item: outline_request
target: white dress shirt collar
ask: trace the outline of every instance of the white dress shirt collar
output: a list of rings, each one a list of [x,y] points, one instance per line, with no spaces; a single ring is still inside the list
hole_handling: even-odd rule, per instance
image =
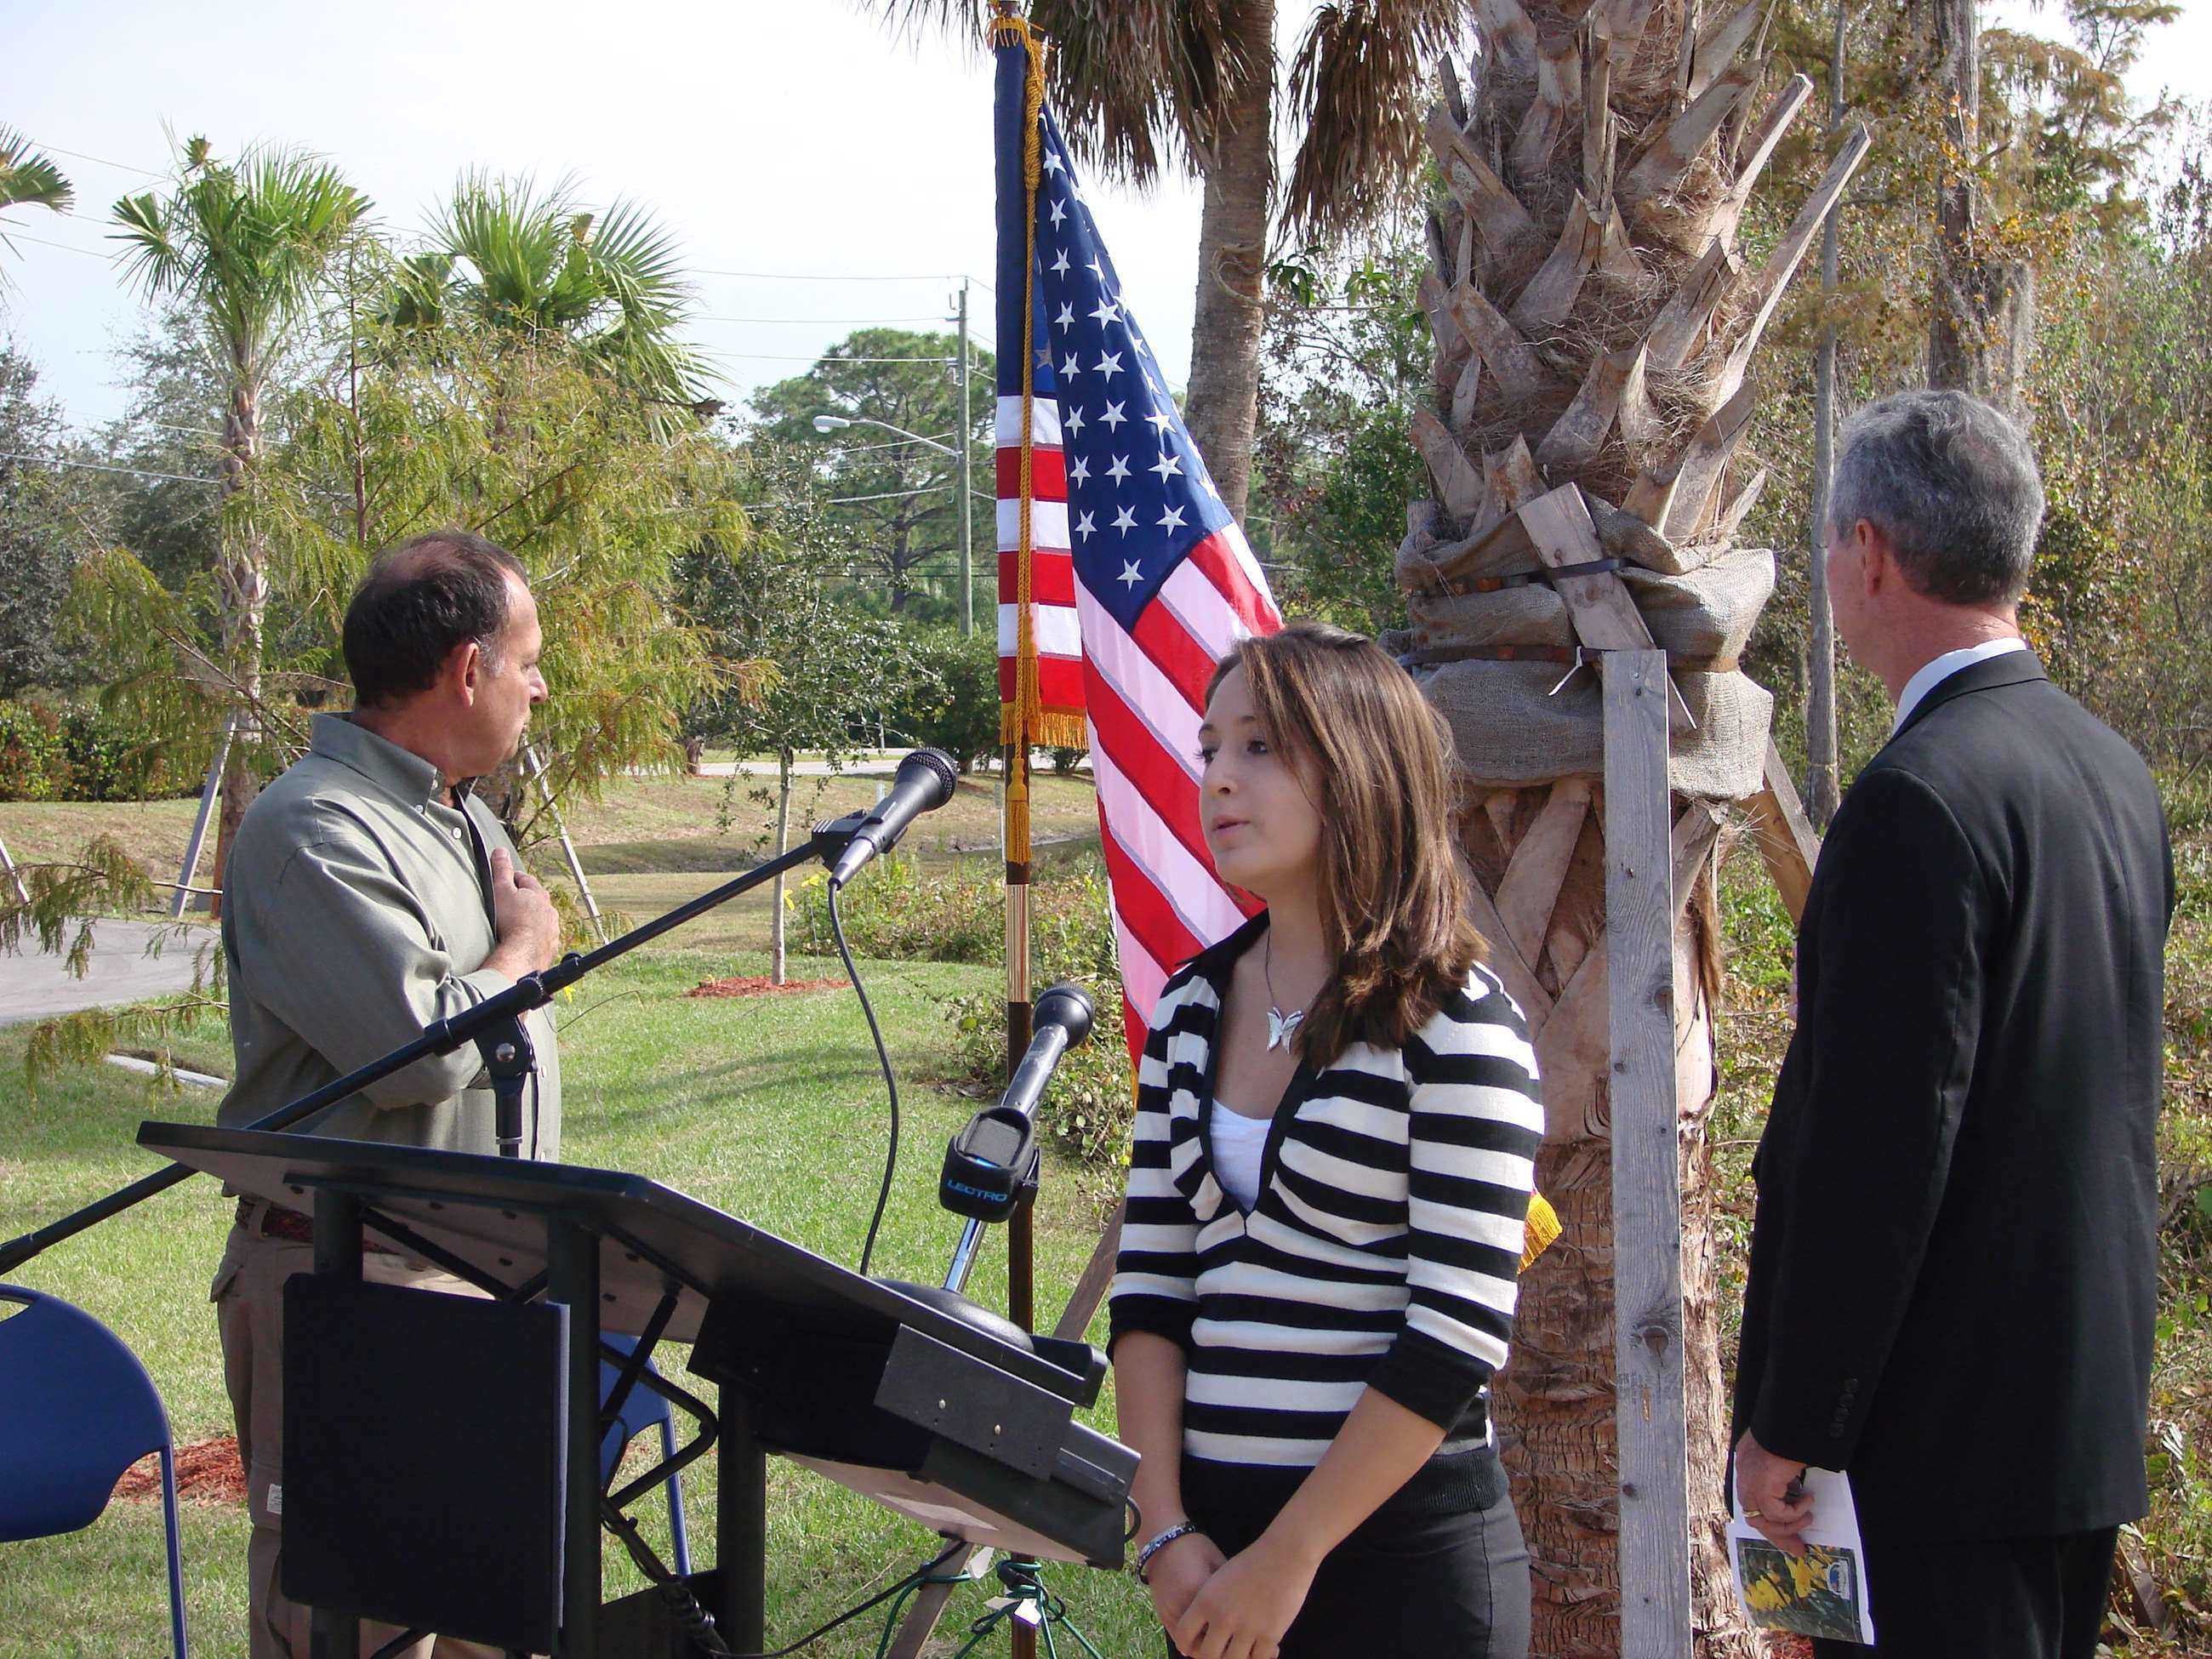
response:
[[[1978,645],[1943,653],[1924,664],[1907,682],[1899,698],[1893,726],[1892,736],[1899,731],[1929,691],[1950,676],[1974,664],[2018,651],[2028,650],[2027,641],[2017,636],[1990,640]]]

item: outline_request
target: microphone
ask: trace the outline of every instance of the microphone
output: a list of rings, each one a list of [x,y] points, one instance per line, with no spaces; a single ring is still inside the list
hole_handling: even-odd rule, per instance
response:
[[[909,753],[898,766],[890,791],[865,817],[836,859],[829,880],[832,890],[841,890],[866,864],[896,844],[915,817],[947,804],[954,792],[957,771],[952,760],[940,750],[923,747]]]
[[[940,1177],[939,1200],[941,1206],[978,1221],[1003,1221],[1035,1190],[1039,1164],[1032,1117],[1065,1051],[1086,1038],[1095,1021],[1092,1000],[1079,987],[1061,983],[1047,989],[1034,1004],[1032,1039],[999,1103],[976,1114],[948,1144]]]

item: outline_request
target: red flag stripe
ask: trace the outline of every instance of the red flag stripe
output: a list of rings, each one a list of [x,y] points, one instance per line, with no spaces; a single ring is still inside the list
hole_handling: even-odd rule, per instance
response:
[[[1233,528],[1201,539],[1190,554],[1188,561],[1204,573],[1249,634],[1264,635],[1278,630],[1282,624],[1272,602],[1255,588],[1227,539],[1235,533]]]
[[[1204,949],[1204,942],[1191,932],[1145,872],[1129,857],[1109,823],[1102,832],[1102,846],[1119,917],[1156,962],[1181,963]]]
[[[1242,912],[1214,874],[1209,860],[1194,854],[1165,823],[1138,782],[1120,771],[1110,755],[1095,749],[1091,758],[1103,810],[1128,858],[1145,872],[1153,887],[1163,894],[1191,933],[1203,939],[1220,937],[1240,923]]]
[[[1072,555],[1063,552],[1036,551],[1032,554],[1032,600],[1036,604],[1073,607],[1076,603],[1076,581]],[[1009,551],[1000,554],[999,575],[999,601],[1002,604],[1018,604],[1018,553]]]
[[[1067,498],[1064,453],[1058,448],[1032,447],[1032,482],[1035,498],[1065,501]],[[1016,446],[999,449],[996,453],[996,493],[1000,499],[1018,500],[1019,496],[1021,450]]]
[[[1203,843],[1199,786],[1110,687],[1095,679],[1086,686],[1086,706],[1092,723],[1095,750],[1106,755],[1124,777],[1146,779],[1146,795],[1164,826],[1180,840],[1194,859],[1211,868],[1211,858]]]
[[[1085,710],[1083,665],[1080,659],[1040,654],[1037,659],[1040,702],[1045,708],[1081,713]],[[1002,703],[1012,703],[1015,696],[1016,659],[1008,654],[1000,659],[1000,692]]]
[[[1121,627],[1112,614],[1085,592],[1079,592],[1078,613],[1086,659],[1092,672],[1091,690],[1103,695],[1108,687],[1132,713],[1149,727],[1164,752],[1174,758],[1195,785],[1200,769],[1197,750],[1203,710],[1193,708],[1176,684]]]
[[[1156,601],[1140,612],[1131,637],[1193,710],[1203,713],[1206,687],[1217,661],[1164,605]]]
[[[1134,937],[1117,912],[1114,919],[1119,968],[1124,988],[1125,1007],[1133,1014],[1125,1025],[1133,1068],[1139,1064],[1152,1012],[1164,988],[1168,974]]]

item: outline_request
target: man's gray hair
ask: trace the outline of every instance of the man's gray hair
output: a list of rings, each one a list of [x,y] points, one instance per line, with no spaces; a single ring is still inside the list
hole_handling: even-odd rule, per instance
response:
[[[1844,428],[1830,500],[1829,528],[1840,538],[1863,519],[1887,537],[1913,588],[1932,598],[1961,606],[2015,603],[2027,589],[2045,498],[2033,451],[2020,428],[1988,403],[1957,391],[1914,391],[1887,397],[1858,411]]]

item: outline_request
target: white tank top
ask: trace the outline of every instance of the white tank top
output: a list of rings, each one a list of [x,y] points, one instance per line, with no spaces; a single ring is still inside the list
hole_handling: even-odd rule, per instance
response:
[[[1263,1152],[1273,1119],[1244,1115],[1216,1101],[1211,1103],[1209,1129],[1214,1176],[1218,1185],[1239,1208],[1249,1212],[1255,1207],[1260,1190]]]

